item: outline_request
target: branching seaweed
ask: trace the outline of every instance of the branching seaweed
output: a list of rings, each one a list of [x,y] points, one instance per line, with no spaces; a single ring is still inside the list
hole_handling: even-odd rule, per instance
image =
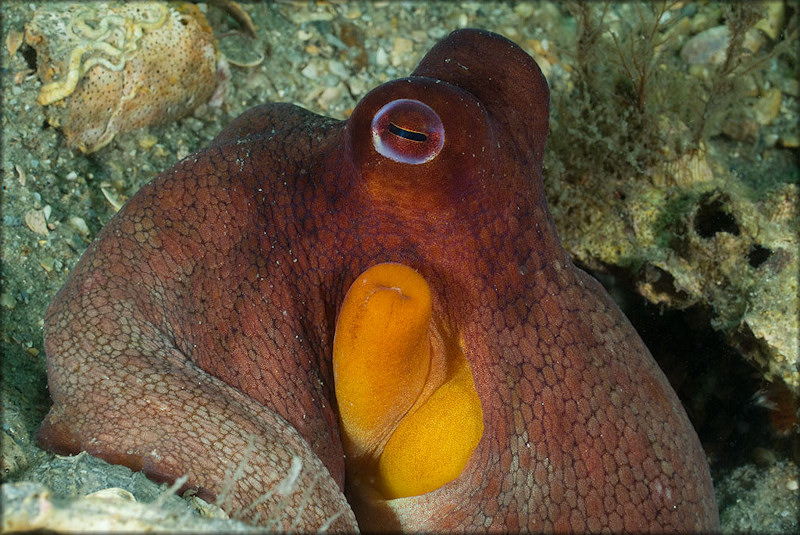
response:
[[[660,55],[666,41],[670,39],[669,28],[677,19],[665,16],[675,3],[662,2],[652,5],[631,5],[637,15],[628,23],[623,16],[613,23],[608,22],[615,9],[614,3],[569,2],[568,7],[576,22],[576,30],[573,79],[574,89],[565,100],[555,100],[555,111],[559,118],[558,124],[562,138],[554,134],[555,151],[563,140],[573,162],[575,147],[582,153],[576,160],[588,164],[586,169],[579,170],[578,177],[594,171],[617,176],[635,172],[642,173],[653,161],[652,147],[658,144],[659,93],[665,76],[659,66],[664,62]]]
[[[708,138],[719,133],[721,123],[733,106],[745,100],[745,74],[752,74],[769,59],[785,51],[792,39],[796,42],[796,28],[790,23],[785,36],[769,51],[755,55],[748,49],[745,38],[765,13],[764,2],[729,2],[722,5],[723,18],[728,30],[728,42],[725,59],[718,67],[711,67],[708,78],[689,75],[687,66],[677,54],[680,22],[693,14],[696,7],[668,1],[629,4],[573,1],[566,4],[576,23],[572,57],[571,90],[553,93],[554,128],[551,143],[553,156],[548,163],[548,171],[562,174],[569,183],[582,182],[588,175],[599,174],[612,178],[623,178],[645,173],[659,163],[701,150]]]
[[[763,16],[765,8],[762,2],[728,2],[722,5],[728,32],[728,42],[724,61],[715,71],[711,77],[703,107],[692,127],[692,139],[695,145],[706,139],[713,133],[719,131],[719,125],[732,106],[740,101],[739,97],[743,91],[742,84],[745,75],[753,72],[767,61],[784,52],[792,43],[796,44],[798,38],[797,17],[789,20],[792,26],[787,27],[785,36],[770,52],[756,58],[745,42],[747,34]]]

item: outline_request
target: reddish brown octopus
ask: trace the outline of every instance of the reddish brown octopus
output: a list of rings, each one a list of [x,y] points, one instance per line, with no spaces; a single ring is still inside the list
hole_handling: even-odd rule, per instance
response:
[[[167,482],[188,474],[186,485],[207,499],[224,498],[223,507],[248,520],[271,518],[280,529],[360,529],[551,531],[706,531],[718,529],[717,508],[704,452],[681,404],[635,331],[598,282],[573,265],[560,243],[545,201],[541,170],[549,117],[549,89],[535,61],[507,39],[485,31],[458,30],[437,44],[408,78],[387,82],[365,96],[347,121],[336,121],[284,103],[259,106],[238,117],[207,148],[190,156],[140,190],[98,235],[48,309],[45,326],[49,387],[54,403],[38,435],[41,446],[63,454],[85,451]]]

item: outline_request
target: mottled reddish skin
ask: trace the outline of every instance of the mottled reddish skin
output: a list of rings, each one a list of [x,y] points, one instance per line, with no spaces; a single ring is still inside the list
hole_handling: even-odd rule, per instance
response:
[[[706,531],[718,528],[716,505],[704,453],[679,401],[630,324],[595,280],[573,266],[560,244],[544,199],[541,170],[548,120],[548,87],[535,62],[511,42],[492,34],[468,30],[454,33],[431,50],[410,78],[383,85],[364,98],[347,122],[336,122],[287,105],[273,104],[251,109],[228,127],[213,143],[144,187],[100,233],[48,310],[45,326],[49,379],[54,405],[39,435],[42,445],[59,452],[87,451],[167,480],[188,472],[190,485],[210,497],[219,493],[227,467],[240,463],[250,436],[253,451],[228,505],[240,510],[285,475],[292,455],[301,455],[304,469],[289,505],[303,510],[299,525],[308,529],[344,509],[335,526],[346,530],[353,520],[339,490],[345,482],[331,371],[331,350],[336,314],[349,284],[369,266],[388,260],[416,268],[432,286],[434,312],[444,331],[462,338],[484,411],[485,434],[460,478],[426,495],[385,503],[365,503],[350,486],[346,492],[362,524],[442,531],[448,528],[547,531]],[[376,110],[397,98],[419,99],[435,109],[444,123],[446,142],[440,154],[426,165],[399,164],[375,153],[368,128]],[[310,503],[302,507],[302,491],[315,476]],[[267,515],[274,499],[259,508]]]

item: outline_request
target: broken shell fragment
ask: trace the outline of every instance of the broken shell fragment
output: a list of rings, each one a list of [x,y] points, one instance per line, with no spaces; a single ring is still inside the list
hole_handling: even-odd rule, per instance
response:
[[[216,92],[224,90],[224,81],[228,78],[227,65],[218,52],[212,30],[197,5],[185,3],[139,2],[93,2],[78,4],[47,3],[38,9],[26,26],[25,40],[37,53],[37,70],[43,85],[38,100],[45,107],[49,123],[61,128],[69,145],[87,153],[96,151],[110,142],[117,133],[130,131],[144,126],[168,122],[186,116],[199,105],[209,102]]]
[[[49,233],[46,218],[43,210],[29,210],[25,215],[24,219],[26,224],[30,230],[40,235],[45,236]]]

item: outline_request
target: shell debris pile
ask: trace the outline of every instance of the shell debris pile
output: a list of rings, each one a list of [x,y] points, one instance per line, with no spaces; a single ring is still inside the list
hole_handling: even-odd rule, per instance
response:
[[[218,52],[212,29],[196,5],[187,3],[137,2],[91,2],[79,4],[48,3],[38,9],[26,25],[25,40],[36,50],[38,75],[43,83],[38,101],[47,108],[48,122],[62,129],[69,145],[87,153],[93,152],[108,144],[116,134],[149,125],[168,122],[183,117],[200,105],[208,102],[217,103],[221,100],[228,75],[227,64]]]

